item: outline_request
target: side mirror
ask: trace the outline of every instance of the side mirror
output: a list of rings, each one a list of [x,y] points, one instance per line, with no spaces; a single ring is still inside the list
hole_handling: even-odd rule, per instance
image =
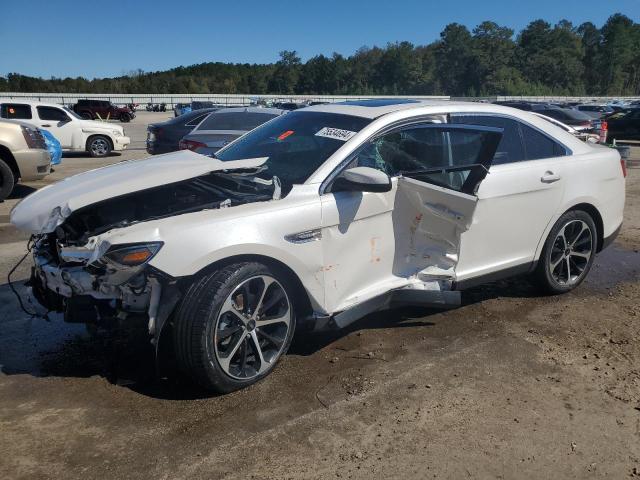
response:
[[[365,192],[386,192],[391,190],[391,179],[387,174],[379,170],[369,167],[355,167],[344,171],[334,182],[330,192],[348,191]]]

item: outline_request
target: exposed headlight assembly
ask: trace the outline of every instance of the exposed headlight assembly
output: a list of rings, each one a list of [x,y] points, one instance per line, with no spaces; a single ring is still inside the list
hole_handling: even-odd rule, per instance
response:
[[[116,267],[121,268],[136,267],[141,266],[149,262],[157,253],[163,245],[163,242],[149,242],[147,243],[123,244],[113,245],[104,253],[100,259],[103,263],[110,264]]]

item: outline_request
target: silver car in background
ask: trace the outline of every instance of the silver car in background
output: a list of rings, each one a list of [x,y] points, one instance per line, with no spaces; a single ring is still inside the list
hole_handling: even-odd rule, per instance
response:
[[[209,115],[188,134],[183,137],[179,145],[181,150],[188,149],[204,155],[211,155],[232,141],[266,122],[288,112],[282,109],[255,107],[221,109]]]

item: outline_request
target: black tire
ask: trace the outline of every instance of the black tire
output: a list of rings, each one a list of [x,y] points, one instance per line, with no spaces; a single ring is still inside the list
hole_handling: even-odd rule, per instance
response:
[[[284,273],[260,263],[252,262],[233,264],[214,272],[203,275],[194,281],[186,293],[174,317],[173,323],[174,348],[179,369],[188,375],[204,388],[219,393],[228,393],[248,386],[260,380],[270,373],[289,347],[295,331],[296,319],[293,289]],[[274,331],[265,330],[275,325],[262,326],[260,322],[269,322],[269,310],[274,308],[281,309],[287,301],[289,322],[283,332],[284,323],[279,324],[279,337],[269,350],[270,342],[268,338]],[[263,305],[274,303],[263,310],[256,308],[256,320],[245,319],[237,320],[241,316],[223,308],[231,304],[236,310],[251,313],[251,302],[255,308],[261,301],[255,302],[258,296],[265,300]],[[262,293],[250,293],[252,282],[262,282],[267,285],[262,279],[267,277],[276,280]],[[228,337],[227,349],[231,350],[226,367],[221,362],[225,359],[219,349]],[[285,294],[276,303],[268,302],[267,296],[276,293],[272,288],[281,289]],[[255,339],[264,343],[256,349]],[[229,318],[237,324],[230,328]],[[252,375],[242,375],[246,364],[246,370]],[[233,366],[236,357],[240,366]],[[224,334],[231,330],[238,333]],[[270,360],[263,363],[263,357]],[[236,298],[232,296],[241,291]],[[232,368],[238,368],[234,374]],[[236,305],[242,303],[241,308]]]
[[[93,118],[92,113],[84,111],[86,112],[81,112],[80,115],[83,119],[89,120],[93,120]]]
[[[120,115],[120,121],[124,123],[126,123],[130,122],[131,118],[131,117],[129,114],[125,113]]]
[[[11,168],[7,163],[0,159],[0,201],[2,201],[8,197],[12,192],[18,180],[15,176]]]
[[[101,158],[110,155],[112,148],[111,142],[109,138],[105,136],[101,135],[91,136],[87,141],[86,148],[90,155],[95,158]]]
[[[594,220],[588,213],[580,210],[574,210],[565,213],[560,217],[551,230],[543,248],[535,273],[536,280],[539,287],[548,293],[553,294],[565,293],[577,287],[586,277],[593,263],[597,249],[597,232]],[[588,253],[588,259],[583,258]],[[588,228],[588,232],[584,230],[584,227]]]

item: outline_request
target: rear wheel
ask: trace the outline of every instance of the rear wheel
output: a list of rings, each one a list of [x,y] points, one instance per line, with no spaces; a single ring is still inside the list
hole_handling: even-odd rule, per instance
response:
[[[174,330],[175,351],[180,368],[206,389],[226,393],[251,385],[269,374],[290,345],[295,330],[296,318],[290,288],[284,274],[258,262],[234,264],[216,272],[203,276],[193,284],[187,293],[176,315]]]
[[[551,293],[562,293],[570,291],[581,283],[588,273],[593,263],[597,246],[597,239],[595,223],[590,215],[583,211],[570,211],[561,216],[552,229],[545,243],[537,268],[536,276],[541,287]]]
[[[131,119],[130,115],[128,113],[124,113],[120,115],[120,121],[124,123],[128,123]]]
[[[7,163],[0,159],[0,201],[6,199],[11,193],[17,181],[11,168]]]
[[[100,135],[91,137],[87,142],[87,150],[93,158],[97,158],[104,157],[108,156],[111,152],[112,148],[110,140],[106,137]]]
[[[92,120],[93,118],[91,113],[84,111],[86,112],[81,112],[80,116],[84,119],[88,120]]]

